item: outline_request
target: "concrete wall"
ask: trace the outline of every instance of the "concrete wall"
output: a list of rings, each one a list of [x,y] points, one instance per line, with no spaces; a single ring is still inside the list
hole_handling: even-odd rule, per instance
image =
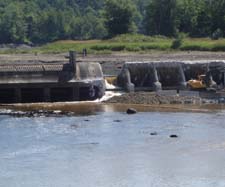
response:
[[[77,63],[76,68],[76,79],[82,80],[89,79],[103,78],[103,74],[101,66],[99,63]]]
[[[42,102],[52,102],[75,101],[79,101],[94,100],[103,96],[105,91],[105,83],[103,79],[97,79],[99,80],[81,81],[74,82],[63,84],[48,83],[36,84],[20,84],[2,85],[0,88],[0,103],[19,103]]]
[[[205,74],[208,70],[219,67],[224,69],[225,65],[225,61],[191,61],[173,62],[169,61],[167,62],[127,62],[123,67],[120,74],[118,76],[118,85],[125,88],[128,91],[133,91],[136,89],[140,90],[141,89],[146,90],[146,89],[150,90],[171,89],[185,89],[187,81],[191,79],[197,79],[198,75]],[[213,72],[212,75],[214,81],[219,85],[224,85],[225,82],[224,73]]]
[[[15,65],[0,65],[0,103],[18,103],[41,102],[73,101],[92,100],[100,98],[104,95],[105,89],[105,83],[102,71],[100,64],[96,63],[77,63],[75,60],[75,54],[73,51],[70,55],[70,59],[69,63],[49,64],[29,65],[31,64]]]

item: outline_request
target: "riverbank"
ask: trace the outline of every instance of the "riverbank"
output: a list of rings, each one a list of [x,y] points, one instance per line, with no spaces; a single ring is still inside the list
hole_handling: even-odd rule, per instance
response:
[[[4,44],[0,46],[0,54],[25,53],[35,53],[56,54],[66,52],[71,49],[75,50],[80,53],[85,49],[86,49],[89,54],[111,54],[115,52],[132,52],[144,54],[148,53],[152,50],[163,51],[209,51],[225,51],[225,39],[221,38],[216,40],[209,38],[193,38],[185,37],[181,39],[165,37],[166,36],[147,36],[139,34],[124,34],[115,37],[111,39],[103,40],[65,40],[57,41],[39,46],[35,46],[11,44]]]
[[[48,117],[55,116],[53,117],[72,116],[95,115],[104,112],[119,112],[125,114],[128,108],[133,108],[139,112],[172,112],[203,113],[220,112],[225,110],[225,104],[214,104],[210,103],[200,104],[180,104],[176,103],[172,104],[151,104],[143,103],[145,104],[123,103],[97,102],[60,102],[58,103],[38,103],[22,104],[18,104],[0,105],[0,115],[9,115],[17,117]],[[119,97],[124,99],[124,96]]]

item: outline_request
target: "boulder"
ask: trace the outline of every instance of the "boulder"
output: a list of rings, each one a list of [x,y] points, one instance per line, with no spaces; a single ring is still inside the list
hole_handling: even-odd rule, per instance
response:
[[[159,134],[157,132],[153,132],[149,134],[152,136],[155,136]]]
[[[132,108],[128,108],[126,112],[128,114],[136,114],[137,112],[137,110]]]
[[[172,134],[174,135],[170,135],[170,138],[178,138],[178,135]]]

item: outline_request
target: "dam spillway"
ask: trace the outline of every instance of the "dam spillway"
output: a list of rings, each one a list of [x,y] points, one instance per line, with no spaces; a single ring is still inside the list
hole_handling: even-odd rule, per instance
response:
[[[76,56],[75,52],[70,52],[70,58],[69,62],[51,63],[39,63],[31,64],[27,63],[21,64],[0,64],[0,103],[20,103],[43,102],[77,101],[94,100],[103,96],[105,91],[105,84],[101,67],[99,63],[94,63],[76,62]]]
[[[225,75],[224,71],[219,71],[219,69],[225,69],[225,61],[221,60],[220,61],[214,60],[216,61],[160,61],[138,62],[127,62],[123,65],[122,69],[117,78],[118,85],[122,87],[127,91],[144,90],[149,90],[153,91],[162,90],[169,90],[173,89],[182,90],[187,88],[187,81],[192,79],[196,79],[200,75],[205,74],[210,71],[212,72],[211,75],[213,80],[220,88],[224,88],[225,82]],[[218,71],[212,71],[217,69]]]

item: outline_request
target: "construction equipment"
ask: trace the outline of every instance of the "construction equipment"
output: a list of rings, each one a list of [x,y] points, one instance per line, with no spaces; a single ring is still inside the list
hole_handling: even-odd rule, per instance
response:
[[[105,76],[105,80],[110,84],[116,86],[117,84],[117,77],[115,76]]]
[[[200,75],[199,74],[198,79],[192,79],[187,82],[187,85],[188,89],[195,90],[197,90],[206,89],[207,85],[206,87],[206,83],[205,81],[206,75]]]
[[[218,85],[217,84],[213,79],[213,75],[221,75],[221,77],[220,79],[224,78],[225,68],[223,67],[211,67],[206,73],[198,76],[198,79],[192,79],[187,82],[187,87],[192,90],[199,90],[216,91],[218,89]],[[224,81],[219,81],[222,82],[223,82],[224,85]]]

